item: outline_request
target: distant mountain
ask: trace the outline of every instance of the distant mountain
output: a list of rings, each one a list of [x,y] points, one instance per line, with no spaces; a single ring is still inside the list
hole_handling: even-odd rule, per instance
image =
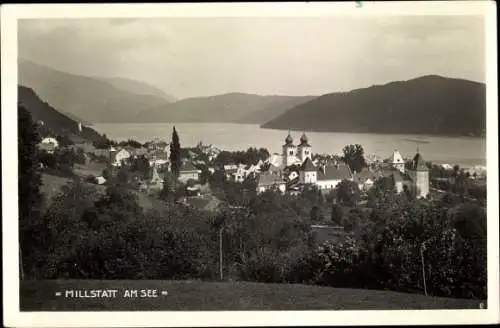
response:
[[[290,108],[308,101],[315,98],[314,96],[301,96],[297,97],[289,96],[264,96],[252,94],[238,93],[229,93],[227,94],[206,97],[186,98],[170,104],[160,106],[144,112],[137,116],[137,122],[224,122],[260,124],[280,115]]]
[[[98,78],[89,77],[66,73],[25,60],[20,60],[18,67],[18,84],[33,88],[42,100],[49,102],[53,106],[82,119],[89,122],[131,122],[142,111],[168,103],[166,99],[157,95],[133,93],[117,87],[113,84],[120,84],[130,89],[133,82],[125,82],[121,79],[117,80],[112,83]],[[146,88],[142,83],[137,82],[142,91]]]
[[[30,88],[22,86],[18,86],[18,102],[25,106],[32,116],[34,121],[42,121],[43,125],[40,131],[43,137],[49,134],[57,134],[63,136],[67,136],[75,142],[87,141],[94,141],[101,140],[102,136],[94,130],[88,127],[82,126],[82,131],[80,134],[78,127],[78,122],[73,120],[60,112],[39,98],[37,94]]]
[[[484,136],[486,123],[486,89],[485,84],[466,80],[447,78],[434,75],[430,75],[406,81],[394,82],[379,86],[374,86],[342,93],[333,93],[324,95],[304,104],[299,105],[280,116],[262,125],[263,128],[337,132],[379,133],[426,134],[439,135]]]
[[[139,95],[146,95],[159,97],[164,99],[168,102],[174,102],[178,100],[172,96],[167,94],[162,90],[156,87],[143,82],[138,81],[120,77],[116,77],[114,78],[98,78],[111,84],[117,88],[127,91],[127,92]]]

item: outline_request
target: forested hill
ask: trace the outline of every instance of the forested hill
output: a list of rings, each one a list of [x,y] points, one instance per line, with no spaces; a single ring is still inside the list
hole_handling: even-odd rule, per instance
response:
[[[78,123],[60,112],[39,98],[37,94],[30,88],[22,86],[18,86],[18,102],[23,105],[30,113],[34,121],[44,121],[40,131],[43,136],[50,133],[57,134],[61,136],[66,136],[75,141],[94,141],[101,140],[103,137],[93,129],[84,126],[81,133],[78,131]]]
[[[439,135],[468,136],[484,136],[486,121],[486,89],[485,84],[466,80],[447,78],[434,75],[430,75],[406,81],[393,82],[383,85],[354,90],[349,92],[340,92],[323,95],[309,102],[296,106],[278,117],[262,125],[263,128],[337,132],[426,134]]]

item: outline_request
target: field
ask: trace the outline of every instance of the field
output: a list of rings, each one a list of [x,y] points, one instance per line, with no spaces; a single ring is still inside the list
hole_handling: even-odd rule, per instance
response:
[[[74,169],[74,173],[78,175],[83,177],[91,175],[96,176],[101,176],[104,168],[106,167],[106,164],[102,163],[88,163],[90,164],[83,165],[79,164],[75,164]]]
[[[104,311],[115,310],[119,311],[144,310],[172,311],[229,310],[366,310],[389,309],[479,309],[479,301],[472,300],[452,299],[385,291],[348,289],[288,284],[270,284],[243,282],[219,282],[146,280],[108,281],[86,280],[45,280],[43,281],[21,281],[20,301],[21,311]],[[115,289],[117,297],[113,298],[64,298],[64,290],[90,290],[92,289]],[[123,294],[126,289],[131,290],[157,290],[157,298],[123,298]],[[161,291],[168,291],[167,295],[161,295]],[[55,292],[62,292],[62,296],[56,296]]]

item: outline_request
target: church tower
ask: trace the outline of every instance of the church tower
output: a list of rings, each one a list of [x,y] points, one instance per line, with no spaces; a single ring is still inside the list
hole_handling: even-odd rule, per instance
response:
[[[288,135],[285,140],[285,144],[283,146],[283,165],[285,166],[289,166],[295,163],[297,158],[296,150],[297,150],[296,146],[293,143],[293,139],[290,134],[290,132],[289,131]]]
[[[417,150],[417,153],[414,158],[412,162],[412,167],[414,171],[413,177],[414,179],[414,186],[416,187],[417,197],[420,198],[426,198],[429,193],[429,171],[421,154]]]
[[[303,163],[306,159],[307,158],[312,159],[312,147],[309,145],[307,136],[306,136],[305,132],[304,132],[300,139],[300,143],[298,147],[298,156],[301,162]]]

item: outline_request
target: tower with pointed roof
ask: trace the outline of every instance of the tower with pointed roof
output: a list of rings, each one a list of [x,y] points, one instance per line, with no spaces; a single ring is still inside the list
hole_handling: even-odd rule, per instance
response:
[[[417,149],[417,153],[412,161],[412,165],[414,185],[416,189],[418,199],[419,198],[426,198],[429,193],[429,171],[422,156]]]
[[[393,153],[391,157],[391,161],[392,167],[398,170],[403,173],[405,172],[405,163],[400,153],[397,149],[394,149]]]
[[[308,139],[305,133],[306,132],[304,132],[300,139],[300,143],[298,147],[298,157],[302,163],[306,160],[306,158],[312,159],[312,148],[308,142]]]
[[[284,166],[289,166],[295,163],[297,159],[297,148],[293,143],[293,139],[291,136],[290,131],[285,139],[285,143],[282,148],[283,150],[283,162]]]
[[[301,183],[308,184],[316,184],[317,180],[317,176],[318,170],[314,165],[309,157],[307,157],[303,163],[300,169],[299,174],[299,180]]]

